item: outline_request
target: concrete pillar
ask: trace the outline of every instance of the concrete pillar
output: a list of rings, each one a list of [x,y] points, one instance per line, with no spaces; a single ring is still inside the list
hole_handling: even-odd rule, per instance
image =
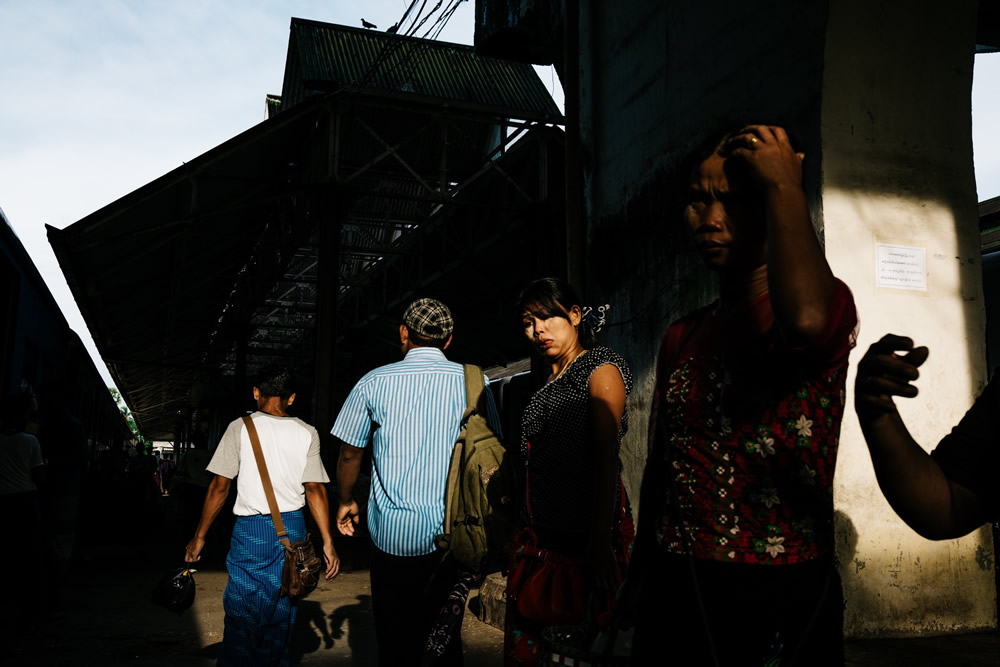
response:
[[[983,316],[971,140],[971,81],[977,3],[889,0],[879,3],[845,0],[809,3],[785,0],[760,3],[639,0],[627,3],[593,0],[580,4],[580,122],[588,227],[589,292],[584,299],[613,306],[603,340],[630,361],[637,383],[628,403],[632,427],[623,447],[626,483],[634,502],[646,453],[645,431],[656,348],[668,321],[714,298],[715,284],[691,251],[680,226],[682,159],[712,132],[744,122],[774,122],[787,126],[806,157],[805,180],[814,220],[834,270],[853,290],[860,310],[861,336],[851,370],[869,344],[888,330],[910,335],[932,348],[919,399],[906,402],[903,413],[919,440],[932,447],[963,414],[985,381]],[[937,544],[923,540],[898,521],[879,491],[852,409],[845,418],[837,473],[838,547],[847,604],[847,635],[907,635],[991,627],[996,623],[991,540],[985,530],[963,540]],[[918,291],[875,286],[876,244],[924,249],[927,289]]]
[[[862,326],[847,386],[852,387],[856,363],[870,344],[889,331],[911,337],[932,350],[923,369],[918,399],[896,401],[915,438],[930,450],[949,431],[976,397],[985,382],[985,328],[971,131],[971,94],[977,1],[872,3],[859,0],[830,2],[822,93],[822,203],[827,255],[835,273],[853,288]],[[844,581],[847,633],[857,636],[905,635],[996,627],[992,537],[987,527],[964,539],[933,543],[916,535],[896,517],[879,491],[856,417],[850,410],[844,420],[835,486],[835,502],[838,512],[838,556]],[[886,271],[904,265],[882,263],[883,281],[903,280],[904,288],[878,286],[878,247],[913,270],[908,276]]]

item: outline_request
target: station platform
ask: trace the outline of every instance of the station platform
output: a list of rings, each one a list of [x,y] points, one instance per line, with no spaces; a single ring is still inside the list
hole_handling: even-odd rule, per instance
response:
[[[123,667],[128,664],[149,667],[214,666],[224,630],[223,592],[228,579],[222,559],[197,564],[195,578],[197,589],[194,606],[179,615],[151,603],[151,591],[159,579],[172,568],[181,567],[180,552],[160,544],[137,547],[118,545],[79,547],[69,575],[62,583],[64,603],[57,609],[47,611],[28,631],[14,636],[4,636],[0,664],[10,667]],[[342,667],[376,665],[377,654],[366,558],[359,554],[347,537],[336,542],[343,570],[332,582],[322,581],[316,590],[300,602],[293,637],[292,664]],[[477,590],[469,599],[471,611],[465,615],[463,634],[466,667],[501,665],[503,632],[476,618]]]
[[[149,596],[157,580],[172,567],[180,566],[180,552],[156,543],[141,546],[88,544],[79,547],[68,578],[59,584],[65,587],[64,604],[41,617],[29,633],[5,638],[1,664],[13,666],[106,666],[181,667],[214,665],[223,632],[222,594],[228,577],[221,561],[203,563],[195,576],[198,588],[194,606],[179,616],[152,604]],[[292,664],[364,667],[376,664],[376,650],[366,558],[357,543],[341,537],[336,546],[343,561],[343,572],[332,582],[325,582],[300,604],[293,642]],[[903,639],[848,640],[846,647],[848,667],[926,666],[931,667],[1000,666],[1000,634],[990,633]],[[463,628],[466,667],[499,667],[502,663],[502,631],[477,619],[478,591],[472,593]]]

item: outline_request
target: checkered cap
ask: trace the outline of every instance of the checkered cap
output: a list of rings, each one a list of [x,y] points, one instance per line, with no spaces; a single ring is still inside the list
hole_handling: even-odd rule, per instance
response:
[[[403,316],[403,322],[410,332],[429,340],[440,340],[447,339],[453,332],[454,324],[451,312],[444,303],[430,298],[422,298],[410,303]]]

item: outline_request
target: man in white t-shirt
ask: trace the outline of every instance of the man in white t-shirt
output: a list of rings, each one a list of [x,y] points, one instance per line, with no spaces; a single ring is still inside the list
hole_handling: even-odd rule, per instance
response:
[[[210,483],[198,528],[186,549],[185,560],[192,563],[199,560],[209,528],[226,501],[232,480],[237,479],[237,496],[234,508],[236,518],[227,564],[229,579],[224,595],[225,631],[217,665],[287,665],[289,644],[297,605],[279,594],[285,551],[278,540],[248,434],[242,419],[236,419],[229,425],[207,468],[215,476]],[[289,369],[272,367],[262,370],[253,392],[259,410],[251,415],[257,431],[278,507],[289,538],[292,542],[306,539],[306,527],[302,508],[307,503],[322,537],[327,580],[332,579],[339,571],[339,559],[334,548],[329,522],[329,509],[325,483],[330,482],[320,458],[319,438],[316,429],[287,413],[295,398],[294,377]]]
[[[37,510],[38,500],[37,496],[38,486],[43,469],[43,460],[39,442],[34,435],[24,432],[28,419],[30,398],[23,394],[13,394],[6,397],[0,409],[0,496],[5,501],[4,507],[16,500],[23,501],[25,507],[34,506],[35,510],[34,520],[38,521]]]

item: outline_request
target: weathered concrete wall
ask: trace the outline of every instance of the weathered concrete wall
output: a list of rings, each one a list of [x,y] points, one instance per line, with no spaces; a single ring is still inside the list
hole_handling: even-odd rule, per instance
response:
[[[679,163],[692,147],[714,132],[746,121],[784,124],[806,156],[806,186],[814,216],[834,269],[854,289],[861,315],[862,335],[854,364],[871,341],[890,330],[913,335],[933,349],[924,379],[924,397],[903,407],[917,437],[930,445],[943,435],[970,403],[983,381],[983,323],[971,154],[970,105],[975,1],[863,3],[857,0],[805,3],[790,0],[759,3],[634,0],[625,4],[594,0],[581,4],[581,123],[589,228],[589,277],[585,291],[596,302],[612,304],[610,325],[602,336],[631,362],[637,383],[629,404],[633,427],[625,443],[626,484],[634,501],[646,452],[645,434],[656,349],[668,320],[714,298],[716,285],[690,250],[680,226]],[[837,475],[838,542],[847,599],[848,635],[910,634],[987,627],[995,623],[992,549],[987,534],[940,545],[920,539],[896,519],[878,490],[853,412],[848,412]],[[874,243],[927,247],[928,290],[921,294],[874,288]]]
[[[985,381],[985,328],[971,131],[971,94],[976,1],[907,3],[908,12],[899,4],[840,0],[831,4],[826,46],[822,115],[823,174],[822,184],[827,254],[835,272],[852,287],[861,316],[861,333],[855,363],[871,343],[889,331],[909,336],[931,348],[917,399],[896,401],[916,440],[931,449],[969,407]],[[992,537],[986,528],[963,540],[936,543],[922,539],[898,520],[880,493],[856,418],[851,412],[844,420],[834,497],[838,510],[838,547],[845,590],[848,631],[855,635],[913,634],[996,627]],[[876,287],[876,243],[926,249],[926,291]]]

